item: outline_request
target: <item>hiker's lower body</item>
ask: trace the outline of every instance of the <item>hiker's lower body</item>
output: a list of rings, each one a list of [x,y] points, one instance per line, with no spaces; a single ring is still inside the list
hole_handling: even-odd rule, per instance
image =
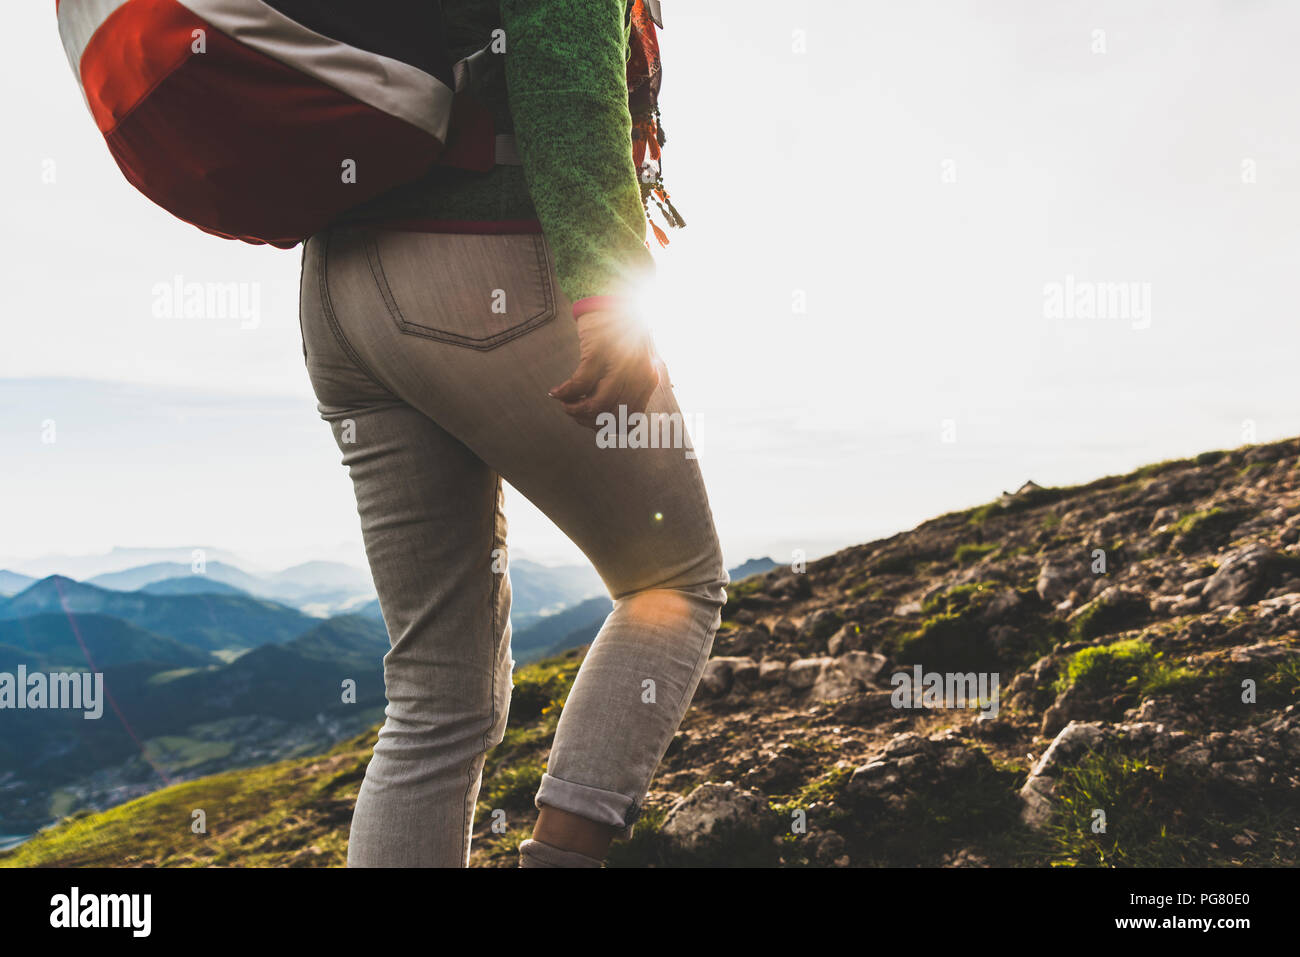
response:
[[[305,359],[322,417],[330,424],[354,484],[364,542],[392,647],[385,657],[386,717],[356,803],[348,852],[349,866],[465,866],[486,752],[503,739],[511,693],[510,594],[502,482],[507,481],[540,508],[590,559],[615,600],[563,707],[536,803],[629,833],[653,775],[689,704],[710,653],[728,581],[698,464],[683,447],[601,448],[594,433],[571,420],[546,390],[570,377],[578,358],[576,326],[557,283],[548,246],[541,235],[462,235],[337,228],[314,234],[303,250],[301,317]],[[672,392],[660,385],[647,412],[678,413]]]

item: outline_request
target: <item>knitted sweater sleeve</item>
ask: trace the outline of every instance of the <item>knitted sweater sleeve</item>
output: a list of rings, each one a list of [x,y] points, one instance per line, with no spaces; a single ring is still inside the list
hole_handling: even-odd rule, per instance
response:
[[[654,267],[645,242],[645,220],[631,150],[631,119],[627,102],[625,0],[499,0],[506,47],[505,66],[510,111],[523,170],[538,218],[553,253],[560,287],[571,303],[590,296],[617,295]]]

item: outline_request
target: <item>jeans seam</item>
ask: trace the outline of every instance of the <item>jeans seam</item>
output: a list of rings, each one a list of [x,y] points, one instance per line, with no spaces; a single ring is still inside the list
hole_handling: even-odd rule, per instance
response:
[[[661,754],[651,768],[649,774],[643,781],[624,818],[625,827],[631,827],[640,817],[642,801],[662,760]],[[687,685],[694,683],[697,688],[699,679],[707,665],[708,657],[704,650],[717,628],[715,627],[705,629],[696,652],[696,664]],[[674,736],[685,717],[693,698],[688,699],[684,688],[674,712],[678,716]],[[671,745],[671,736],[665,749]]]
[[[495,727],[499,710],[498,703],[498,681],[497,670],[501,636],[499,629],[498,607],[502,574],[492,573],[493,583],[489,593],[491,631],[492,639],[490,644],[489,677],[491,696],[491,714],[489,724],[484,733],[481,752],[484,758],[491,745],[492,732]],[[492,531],[489,537],[488,569],[492,568],[492,553],[498,548],[497,511],[500,501],[502,478],[497,474],[491,499],[489,520]],[[476,775],[471,763],[464,800],[465,814],[472,828],[473,812],[470,797]],[[468,849],[465,844],[467,828],[461,827],[462,838],[461,859],[465,858]]]
[[[322,309],[338,343],[359,370],[375,385],[391,394],[394,391],[378,379],[361,358],[344,333],[334,311],[328,285],[328,258],[332,232],[326,231],[321,250],[321,259],[318,276],[318,283]]]
[[[717,540],[716,525],[708,498],[708,494],[698,462],[694,462],[694,467],[687,469],[698,492],[704,502],[710,525],[713,530],[713,537],[714,554],[720,554],[720,545]],[[705,651],[705,646],[716,632],[717,624],[705,629],[696,653],[696,664],[690,680],[695,682],[697,688],[699,679],[707,665],[708,657]],[[642,797],[636,797],[625,816],[625,823],[629,828],[640,816]],[[693,698],[687,699],[685,688],[679,699],[675,713],[679,714],[678,725],[684,720]],[[661,760],[656,762],[644,784],[638,793],[642,796],[647,791]],[[719,568],[720,575],[725,577],[725,562]],[[714,581],[721,581],[722,577],[718,576],[710,580],[710,584]],[[725,586],[721,587],[725,597]],[[716,619],[720,608],[715,614]]]

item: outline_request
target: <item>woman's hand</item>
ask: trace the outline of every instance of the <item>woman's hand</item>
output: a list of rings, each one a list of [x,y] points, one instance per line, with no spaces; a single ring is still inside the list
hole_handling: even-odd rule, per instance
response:
[[[668,383],[667,370],[656,353],[649,330],[627,313],[607,309],[586,312],[577,319],[580,357],[577,368],[567,381],[551,390],[548,395],[560,402],[565,412],[587,428],[598,429],[597,416],[603,413],[618,414],[619,405],[626,405],[628,413],[644,412],[652,394],[661,381]]]

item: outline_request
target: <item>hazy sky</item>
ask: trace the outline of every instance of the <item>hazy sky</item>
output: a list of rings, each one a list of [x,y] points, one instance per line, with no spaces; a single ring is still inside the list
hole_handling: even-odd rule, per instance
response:
[[[755,2],[739,17],[730,3],[665,3],[665,178],[689,226],[660,254],[655,331],[684,409],[698,419],[697,442],[727,557],[814,555],[908,527],[939,512],[987,501],[1031,477],[1042,484],[1074,483],[1160,459],[1299,433],[1297,269],[1300,263],[1299,5],[1285,0],[1126,2]],[[3,172],[3,335],[0,347],[0,559],[133,546],[211,544],[272,564],[359,553],[352,492],[303,370],[296,310],[298,254],[211,239],[152,206],[121,178],[85,110],[58,40],[52,3],[13,4],[0,62],[9,98]],[[257,320],[155,316],[157,286],[182,281],[238,284],[257,300]],[[516,553],[551,561],[575,556],[560,534],[515,494],[511,530]],[[1088,314],[1088,297],[1110,291],[1118,314]]]

